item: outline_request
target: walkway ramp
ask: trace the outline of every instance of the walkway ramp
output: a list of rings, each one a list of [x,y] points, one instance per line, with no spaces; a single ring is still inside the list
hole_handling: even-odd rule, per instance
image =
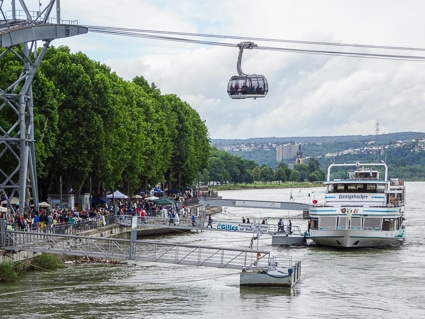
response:
[[[207,205],[214,206],[219,206],[224,207],[222,206],[230,207],[234,206],[238,207],[257,208],[271,209],[290,210],[302,210],[300,211],[308,210],[310,206],[307,204],[295,202],[279,202],[269,201],[247,200],[230,199],[210,198],[202,198],[199,203],[207,207]]]
[[[228,248],[178,244],[141,240],[118,239],[110,238],[41,233],[34,232],[6,231],[4,249],[11,251],[18,251],[23,250],[38,253],[48,253],[61,255],[82,256],[110,259],[168,263],[184,265],[237,269],[241,270],[267,266],[271,257],[269,251],[260,251],[249,249],[234,249]],[[287,267],[292,267],[292,258],[287,258],[279,260],[280,265]]]

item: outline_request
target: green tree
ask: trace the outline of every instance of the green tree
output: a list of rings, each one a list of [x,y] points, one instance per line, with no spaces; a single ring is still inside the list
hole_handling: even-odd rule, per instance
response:
[[[282,167],[280,167],[275,170],[274,175],[275,177],[273,178],[277,181],[285,182],[287,181],[287,177],[285,169]]]
[[[265,182],[269,182],[273,181],[274,177],[274,173],[272,169],[269,167],[265,165],[262,165],[260,169],[260,175],[261,181]]]
[[[294,182],[299,182],[300,180],[300,172],[294,169],[291,173],[289,177],[289,181]]]
[[[260,181],[260,168],[257,166],[255,166],[252,170],[252,174],[254,181]]]

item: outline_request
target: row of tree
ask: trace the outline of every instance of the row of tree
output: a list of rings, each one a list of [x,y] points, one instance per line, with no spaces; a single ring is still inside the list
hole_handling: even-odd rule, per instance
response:
[[[200,181],[205,183],[213,181],[221,184],[226,183],[231,183],[235,184],[242,183],[252,183],[256,181],[268,182],[275,181],[285,182],[289,181],[298,182],[307,180],[311,182],[318,181],[323,181],[325,178],[325,174],[320,168],[319,162],[313,158],[309,159],[308,164],[295,164],[292,170],[288,165],[282,162],[278,166],[276,170],[264,164],[260,166],[254,161],[245,159],[232,155],[227,152],[220,150],[215,147],[211,147],[211,155],[209,161],[209,169],[201,176]]]
[[[132,194],[147,186],[164,183],[169,187],[191,184],[201,172],[207,169],[210,149],[210,142],[207,128],[197,112],[175,95],[162,95],[160,90],[140,76],[129,82],[119,77],[106,66],[91,60],[82,53],[72,54],[67,47],[50,47],[38,71],[33,83],[36,152],[38,179],[41,199],[45,199],[48,193],[58,193],[61,179],[65,193],[72,189],[77,193],[90,191],[94,194],[101,194],[108,190],[122,188]],[[9,87],[10,81],[19,77],[22,69],[22,64],[11,51],[3,52],[0,68],[2,73],[0,80],[0,87]],[[14,112],[3,109],[0,113],[0,128],[10,128],[12,135],[18,128],[13,128]],[[3,157],[1,168],[6,174],[14,169],[12,162],[16,161],[12,155]]]

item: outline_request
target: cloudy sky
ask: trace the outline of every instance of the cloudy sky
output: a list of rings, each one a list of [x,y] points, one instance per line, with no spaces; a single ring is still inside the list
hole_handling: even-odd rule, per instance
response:
[[[425,131],[425,62],[405,61],[301,54],[267,50],[245,50],[242,67],[244,73],[265,74],[269,83],[269,92],[266,98],[253,100],[233,100],[228,97],[226,89],[229,78],[236,74],[237,48],[90,33],[86,35],[51,42],[54,46],[67,45],[74,52],[81,51],[90,58],[105,64],[126,81],[140,74],[160,89],[163,94],[175,94],[192,106],[206,122],[211,138],[236,138],[347,135],[356,134],[375,134],[377,120],[380,133],[408,131]],[[115,1],[93,0],[60,0],[62,19],[77,20],[82,25],[114,27],[239,36],[243,37],[407,47],[415,47],[423,50],[412,51],[365,49],[370,53],[425,56],[425,1],[421,0],[181,0],[127,0]],[[268,42],[256,40],[257,46],[360,52],[360,48],[311,46]],[[206,39],[236,44],[240,40]],[[26,0],[27,4],[38,6],[38,0]]]

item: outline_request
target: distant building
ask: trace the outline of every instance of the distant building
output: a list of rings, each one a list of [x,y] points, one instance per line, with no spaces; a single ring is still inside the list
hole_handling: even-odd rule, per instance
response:
[[[276,146],[276,158],[277,162],[281,162],[282,160],[289,159],[297,158],[298,152],[301,146],[301,144],[294,145],[290,144],[286,144],[284,145],[280,145]]]

